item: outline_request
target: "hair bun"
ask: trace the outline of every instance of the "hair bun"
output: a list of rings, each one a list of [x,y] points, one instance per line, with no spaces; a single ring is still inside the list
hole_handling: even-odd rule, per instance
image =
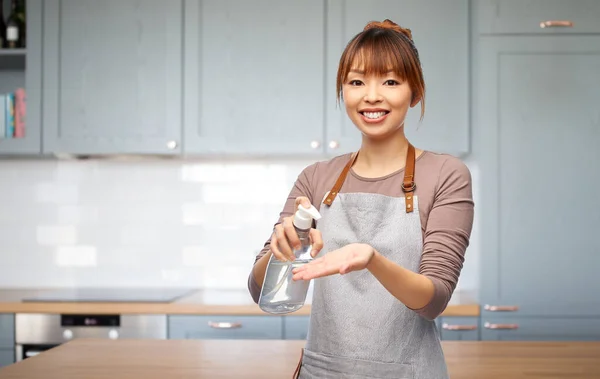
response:
[[[371,29],[377,28],[382,29],[390,29],[405,35],[407,37],[412,41],[412,34],[410,29],[403,28],[389,19],[385,19],[383,22],[376,21],[372,21],[367,24],[363,30],[364,31]]]

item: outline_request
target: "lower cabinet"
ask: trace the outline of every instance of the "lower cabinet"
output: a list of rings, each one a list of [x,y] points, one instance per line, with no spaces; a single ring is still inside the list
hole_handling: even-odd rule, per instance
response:
[[[504,341],[600,341],[600,318],[594,318],[574,317],[570,318],[552,317],[529,317],[507,316],[482,316],[481,321],[481,340]]]
[[[475,341],[480,339],[479,317],[461,317],[449,316],[447,317],[440,317],[437,321],[440,332],[441,340]]]
[[[305,340],[307,336],[309,323],[309,316],[250,316],[218,315],[214,316],[204,315],[170,315],[168,319],[168,329],[169,339],[276,339]]]
[[[286,316],[282,318],[284,327],[283,331],[284,335],[284,339],[289,340],[306,340],[308,332],[309,324],[309,316]]]
[[[6,366],[13,364],[15,362],[14,349],[0,349],[0,368]]]
[[[283,339],[283,322],[282,317],[270,316],[249,316],[219,315],[215,316],[205,315],[200,316],[192,315],[175,315],[169,316],[168,327],[169,339]]]

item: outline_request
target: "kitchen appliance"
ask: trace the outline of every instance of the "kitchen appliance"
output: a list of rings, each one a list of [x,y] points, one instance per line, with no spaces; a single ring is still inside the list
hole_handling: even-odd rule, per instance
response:
[[[67,288],[61,289],[45,291],[30,297],[22,299],[22,302],[129,302],[154,302],[165,303],[172,302],[197,290],[198,289],[180,288]]]
[[[167,315],[151,315],[129,314],[125,315],[113,314],[46,314],[20,313],[15,315],[15,355],[17,362],[35,355],[76,338],[90,338],[113,339],[123,338],[140,339],[167,339]]]

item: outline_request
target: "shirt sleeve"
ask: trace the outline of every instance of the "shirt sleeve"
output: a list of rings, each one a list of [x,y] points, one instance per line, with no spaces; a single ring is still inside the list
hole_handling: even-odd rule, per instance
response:
[[[314,206],[312,184],[313,182],[313,178],[316,171],[316,163],[307,167],[300,173],[293,186],[286,200],[277,222],[274,224],[273,228],[282,222],[284,218],[292,215],[295,211],[295,201],[297,197],[306,196]],[[258,303],[261,289],[254,276],[253,270],[251,270],[248,279],[248,289],[255,303]],[[257,255],[254,264],[269,251],[270,245],[270,240],[271,236],[269,236],[263,247]]]
[[[472,195],[472,180],[470,172],[467,166],[457,158],[452,157],[445,161],[441,168],[434,200],[426,225],[422,258],[419,269],[419,273],[429,278],[434,283],[434,295],[430,302],[422,308],[413,310],[424,317],[431,320],[439,316],[446,308],[456,286],[463,266],[465,253],[468,246],[472,229],[474,214],[474,203]]]

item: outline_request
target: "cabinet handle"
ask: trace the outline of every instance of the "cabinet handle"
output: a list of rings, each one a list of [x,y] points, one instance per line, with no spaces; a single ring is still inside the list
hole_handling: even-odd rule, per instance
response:
[[[310,146],[314,149],[316,149],[320,147],[320,142],[316,140],[315,140],[311,142]]]
[[[223,322],[213,322],[209,321],[208,324],[210,327],[218,329],[230,329],[239,328],[243,327],[241,323]]]
[[[513,312],[518,310],[520,308],[517,306],[505,306],[487,305],[487,303],[484,307],[485,310],[493,312]]]
[[[329,147],[332,149],[335,149],[339,147],[339,143],[336,141],[332,141],[329,143]]]
[[[177,146],[177,142],[175,141],[171,141],[167,142],[167,148],[171,150],[175,149]]]
[[[519,325],[517,324],[497,324],[486,322],[484,325],[485,328],[490,329],[518,329]]]
[[[452,325],[445,323],[443,325],[442,323],[442,328],[448,330],[457,331],[474,330],[478,329],[476,325]]]
[[[549,20],[551,21],[545,21],[540,23],[540,27],[542,28],[555,27],[573,27],[573,22],[569,21]]]

